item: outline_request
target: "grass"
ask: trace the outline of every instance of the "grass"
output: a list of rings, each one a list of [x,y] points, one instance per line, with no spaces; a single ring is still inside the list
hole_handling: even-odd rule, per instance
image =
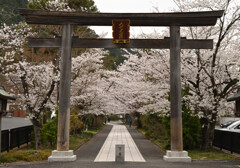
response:
[[[7,153],[3,153],[1,158],[0,159],[0,163],[4,163],[21,162],[27,162],[40,161],[47,160],[49,156],[50,156],[53,149],[45,149],[35,150],[33,147],[29,146],[25,146],[27,147],[19,148],[21,149],[16,148]],[[95,129],[91,130],[85,131],[84,132],[83,134],[71,135],[70,138],[70,144],[69,148],[72,150],[76,150],[78,148],[83,144],[91,139],[100,129]]]
[[[39,161],[46,160],[51,153],[51,149],[37,150],[26,148],[22,149],[16,149],[12,150],[8,153],[2,156],[0,160],[1,163],[8,163],[20,161],[24,161],[28,162],[33,161]]]
[[[69,147],[71,150],[75,150],[81,146],[83,144],[90,140],[99,130],[100,129],[95,129],[93,130],[94,129],[86,131],[82,134],[72,135],[70,137],[70,143]]]
[[[226,160],[231,161],[238,160],[239,162],[240,158],[236,156],[235,156],[213,148],[212,150],[206,151],[198,149],[191,150],[187,150],[190,157],[195,160]],[[167,152],[165,148],[168,143],[168,139],[166,138],[158,139],[148,138],[149,140],[158,146],[163,153]],[[142,129],[138,129],[145,137],[146,132],[143,130]]]
[[[239,160],[239,158],[233,155],[225,153],[221,151],[214,149],[212,149],[208,151],[196,150],[188,150],[189,155],[192,159],[201,160],[233,160],[231,161],[235,160]]]

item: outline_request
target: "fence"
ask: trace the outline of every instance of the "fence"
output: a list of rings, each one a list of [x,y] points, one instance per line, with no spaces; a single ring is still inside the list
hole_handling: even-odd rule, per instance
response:
[[[24,126],[26,127],[14,128],[16,129],[6,130],[2,131],[1,146],[1,152],[5,151],[9,151],[9,149],[12,149],[16,147],[20,147],[20,145],[27,144],[31,141],[31,133],[33,130],[33,126]]]
[[[232,154],[233,152],[237,153],[240,153],[240,142],[239,144],[240,138],[240,132],[237,132],[225,130],[219,130],[215,129],[214,136],[214,138],[213,145],[220,148],[220,149],[224,149],[229,150]]]

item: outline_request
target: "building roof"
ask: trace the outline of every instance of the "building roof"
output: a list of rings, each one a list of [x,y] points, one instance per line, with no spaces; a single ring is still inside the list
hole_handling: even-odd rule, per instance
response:
[[[5,88],[2,86],[0,86],[0,99],[5,99],[16,100],[16,98],[12,96],[8,93],[7,93]]]
[[[240,100],[240,89],[239,87],[236,94],[234,94],[234,96],[227,99],[228,102],[233,101],[235,101]]]
[[[56,25],[69,24],[87,26],[112,26],[112,19],[130,19],[130,25],[133,26],[212,26],[216,24],[217,19],[223,15],[224,10],[214,11],[192,12],[185,12],[163,13],[111,13],[77,12],[71,12],[53,11],[37,10],[23,9],[19,9],[20,14],[25,17],[26,22],[29,24],[35,24]]]

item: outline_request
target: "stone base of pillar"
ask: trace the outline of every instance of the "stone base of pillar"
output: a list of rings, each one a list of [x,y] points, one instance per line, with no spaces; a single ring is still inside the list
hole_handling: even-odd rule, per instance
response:
[[[191,157],[188,156],[188,152],[186,151],[167,151],[165,156],[162,158],[166,161],[171,162],[191,162]]]
[[[60,162],[75,161],[76,159],[76,155],[73,154],[73,150],[64,151],[60,151],[54,150],[53,152],[52,150],[52,155],[48,157],[48,161],[51,162]]]

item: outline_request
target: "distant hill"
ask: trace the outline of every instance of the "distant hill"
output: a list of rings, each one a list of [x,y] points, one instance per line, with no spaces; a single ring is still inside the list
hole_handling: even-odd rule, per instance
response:
[[[5,23],[9,25],[19,23],[21,21],[23,21],[23,17],[19,15],[18,9],[21,8],[27,8],[27,6],[28,0],[0,0],[0,23]]]

